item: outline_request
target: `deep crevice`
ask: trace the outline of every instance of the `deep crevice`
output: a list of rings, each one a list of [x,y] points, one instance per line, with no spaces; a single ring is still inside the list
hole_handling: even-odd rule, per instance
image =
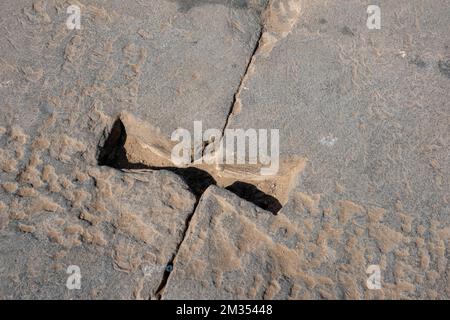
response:
[[[165,170],[170,171],[178,175],[187,185],[198,201],[207,188],[212,185],[216,185],[217,183],[213,176],[206,171],[193,167],[184,168],[172,167],[163,167],[151,166],[139,163],[132,163],[128,161],[125,148],[125,144],[127,136],[125,127],[120,119],[117,119],[113,125],[109,135],[104,139],[104,143],[99,145],[97,158],[99,166],[109,166],[120,170],[124,169],[129,170],[136,169]],[[260,190],[255,186],[241,181],[236,181],[225,189],[265,210],[277,214],[282,207],[280,202],[275,198],[267,194]]]
[[[190,223],[197,209],[198,205],[200,201],[200,198],[197,198],[193,208],[192,212],[187,218],[185,222],[185,227],[183,231],[182,239],[181,240],[177,245],[176,249],[168,263],[167,266],[172,266],[172,270],[175,260],[175,259],[186,237],[187,232],[189,229]],[[163,294],[169,278],[172,271],[168,271],[166,266],[161,282],[154,294],[157,300],[161,300]]]
[[[275,198],[267,194],[260,190],[255,186],[246,182],[236,181],[231,185],[225,188],[242,198],[246,200],[267,211],[271,212],[275,214],[281,210],[282,206],[280,202]]]
[[[255,56],[258,50],[259,46],[263,33],[264,26],[262,24],[259,31],[258,38],[258,39],[254,48],[251,56],[248,62],[244,73],[242,77],[241,78],[238,88],[233,97],[233,100],[230,107],[229,111],[225,120],[225,123],[222,129],[222,133],[221,137],[223,138],[226,130],[228,126],[232,115],[234,114],[235,110],[234,110],[236,105],[239,98],[238,96],[241,90],[241,89],[244,85],[247,75],[254,60],[254,56]]]
[[[139,163],[130,163],[126,155],[125,144],[127,136],[125,127],[119,117],[114,123],[109,133],[105,132],[104,143],[99,143],[97,157],[99,166],[107,166],[121,170],[124,169],[141,169],[164,170],[170,171],[180,176],[195,196],[196,200],[191,214],[187,217],[181,241],[177,245],[175,251],[167,264],[161,281],[157,289],[154,294],[157,300],[161,299],[171,273],[167,267],[173,268],[174,261],[184,241],[192,219],[197,209],[202,195],[210,185],[216,185],[215,179],[207,172],[197,168],[157,167],[149,166]],[[265,193],[252,184],[236,181],[225,189],[265,210],[271,212],[276,215],[282,207],[281,203],[275,198]],[[243,86],[257,50],[263,33],[263,26],[261,26],[257,42],[250,58],[233,99],[230,109],[222,129],[222,139],[228,125],[236,104],[240,91]],[[201,152],[203,153],[206,147],[206,144]]]
[[[108,166],[120,170],[140,169],[163,170],[170,171],[180,176],[195,196],[196,200],[192,212],[186,219],[181,241],[177,245],[176,249],[166,266],[174,266],[174,261],[185,238],[192,218],[196,211],[202,195],[210,185],[216,185],[215,179],[207,172],[198,168],[156,167],[146,165],[139,163],[130,163],[126,157],[125,143],[127,138],[126,129],[121,120],[117,119],[114,123],[109,133],[105,132],[102,141],[98,146],[97,155],[98,165],[103,166]],[[240,197],[262,208],[275,214],[282,208],[281,203],[275,198],[261,191],[253,185],[243,182],[237,181],[226,188]],[[170,275],[170,271],[166,267],[161,282],[154,295],[158,300],[161,298]]]

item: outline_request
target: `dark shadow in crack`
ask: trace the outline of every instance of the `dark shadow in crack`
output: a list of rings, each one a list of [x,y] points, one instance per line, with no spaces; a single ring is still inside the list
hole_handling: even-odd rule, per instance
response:
[[[282,206],[280,202],[275,198],[267,194],[260,190],[255,186],[251,184],[239,181],[238,181],[225,188],[242,198],[250,202],[265,210],[272,212],[273,214],[277,214],[281,210]]]
[[[216,185],[216,180],[207,172],[203,170],[196,168],[184,168],[168,167],[163,168],[154,168],[159,169],[167,170],[173,172],[181,177],[185,183],[189,186],[190,190],[194,193],[196,197],[200,197],[206,190],[210,185]]]
[[[186,168],[170,167],[156,167],[138,163],[133,163],[129,162],[126,155],[126,151],[124,146],[127,138],[126,130],[121,120],[117,119],[114,123],[109,134],[106,131],[98,147],[97,159],[100,166],[107,166],[118,169],[138,170],[143,169],[171,171],[181,177],[191,191],[196,197],[198,201],[207,188],[212,185],[216,185],[216,180],[206,171],[193,167]],[[237,181],[226,188],[227,190],[265,210],[277,214],[282,207],[280,202],[275,198],[261,191],[253,185],[243,182]]]
[[[119,169],[124,166],[128,162],[126,159],[126,152],[124,148],[125,142],[127,137],[125,127],[120,119],[117,119],[114,123],[110,131],[105,130],[102,139],[99,144],[97,150],[97,157],[98,165],[103,166],[107,166]]]
[[[216,183],[215,179],[206,171],[191,167],[189,168],[165,167],[156,167],[138,163],[133,163],[129,162],[126,155],[126,151],[124,147],[127,137],[125,128],[121,120],[119,119],[114,123],[110,132],[106,139],[99,145],[97,157],[99,166],[107,166],[119,169],[137,170],[141,169],[160,170],[165,170],[170,171],[180,176],[197,198],[198,200],[210,185],[215,185]]]

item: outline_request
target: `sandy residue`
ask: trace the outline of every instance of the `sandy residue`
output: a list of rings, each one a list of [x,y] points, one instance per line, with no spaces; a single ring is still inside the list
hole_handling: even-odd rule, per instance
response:
[[[155,127],[145,122],[141,121],[128,112],[122,112],[119,118],[125,129],[126,135],[126,139],[124,147],[126,151],[127,158],[130,163],[141,163],[150,166],[168,166],[172,165],[170,160],[171,154],[171,150],[176,144],[166,137]]]
[[[52,126],[58,121],[51,121],[47,127],[44,122],[37,136],[26,135],[24,127],[16,125],[6,127],[1,131],[0,166],[2,177],[0,188],[1,199],[0,204],[0,230],[14,231],[22,237],[28,237],[48,247],[48,251],[39,251],[44,255],[57,248],[70,252],[75,251],[96,250],[100,258],[111,262],[117,271],[130,273],[129,277],[140,275],[140,281],[133,292],[138,296],[147,297],[153,294],[158,288],[164,273],[164,269],[156,271],[150,276],[143,277],[139,267],[156,265],[161,266],[171,259],[181,241],[187,217],[193,210],[195,198],[176,175],[166,172],[135,172],[124,173],[111,168],[87,165],[81,158],[91,141],[61,133]],[[43,271],[36,272],[36,277],[44,276]],[[65,270],[59,263],[55,262],[61,272]],[[43,270],[51,265],[39,265]],[[81,262],[73,260],[74,265]],[[10,274],[4,274],[6,280]],[[23,283],[29,283],[23,277]],[[9,165],[13,161],[14,166]]]
[[[5,175],[0,185],[0,192],[4,195],[0,207],[0,228],[17,225],[16,229],[22,232],[32,234],[42,241],[48,240],[68,249],[79,246],[84,243],[100,247],[109,247],[114,240],[109,227],[114,226],[122,233],[133,237],[138,241],[153,245],[169,234],[174,237],[169,245],[154,253],[164,260],[169,259],[178,242],[183,229],[185,216],[191,212],[194,201],[193,195],[188,192],[179,181],[161,174],[159,179],[152,173],[135,173],[128,176],[113,169],[87,165],[79,160],[80,155],[87,151],[87,142],[83,139],[53,131],[55,122],[48,123],[44,121],[39,134],[34,137],[29,137],[21,126],[15,125],[7,127],[1,132],[9,148],[0,148],[0,169]],[[165,185],[157,189],[165,194],[155,198],[160,202],[149,209],[146,190],[163,180]],[[140,200],[146,209],[155,211],[151,221],[149,215],[143,217],[136,200]],[[132,193],[134,201],[133,205],[128,205],[128,192]],[[172,214],[174,219],[164,219]],[[159,238],[150,237],[155,233]],[[134,188],[142,187],[137,192]]]
[[[265,56],[269,54],[279,41],[285,38],[292,31],[300,16],[301,12],[301,4],[302,0],[271,0],[263,15],[263,31],[260,43],[259,44],[258,52]]]
[[[302,193],[294,195],[305,205],[303,213],[294,214],[281,212],[276,216],[259,213],[254,207],[240,203],[237,197],[216,187],[210,187],[204,194],[193,217],[185,240],[175,261],[174,271],[166,289],[166,298],[182,297],[193,288],[191,283],[200,283],[194,294],[196,298],[263,299],[400,299],[418,297],[434,298],[447,296],[450,291],[450,283],[439,280],[449,267],[445,247],[450,237],[450,228],[439,224],[436,219],[431,219],[430,226],[425,226],[408,213],[363,204],[350,200],[340,200],[327,207],[319,200],[311,202],[312,197]],[[381,290],[368,290],[366,283],[369,276],[365,271],[372,263],[381,267],[382,286]],[[307,224],[305,217],[310,215],[310,207],[322,213],[313,217]],[[402,223],[401,227],[388,222],[397,215]],[[190,272],[200,265],[202,272]]]

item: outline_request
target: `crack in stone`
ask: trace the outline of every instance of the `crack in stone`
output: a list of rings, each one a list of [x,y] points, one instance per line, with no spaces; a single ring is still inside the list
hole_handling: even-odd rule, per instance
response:
[[[263,11],[261,19],[261,24],[258,39],[254,49],[238,88],[235,94],[223,128],[221,137],[223,139],[225,135],[225,131],[228,127],[232,117],[240,113],[242,109],[241,94],[242,90],[246,88],[245,85],[249,78],[256,71],[256,59],[258,56],[267,57],[278,42],[289,35],[299,18],[301,10],[301,0],[270,0]],[[202,154],[207,146],[207,145],[202,149]]]
[[[198,199],[208,187],[213,184],[228,189],[239,196],[263,209],[276,214],[287,201],[290,190],[295,186],[298,175],[303,169],[307,161],[300,157],[287,157],[279,161],[279,169],[277,175],[267,176],[261,175],[260,170],[263,164],[227,164],[191,163],[185,166],[175,166],[171,159],[171,151],[176,144],[147,123],[137,119],[129,113],[123,112],[115,122],[109,135],[103,137],[104,142],[99,148],[97,157],[99,165],[105,165],[119,169],[140,170],[165,170],[173,172],[182,178]]]
[[[263,32],[263,27],[262,25],[258,36],[258,40],[256,44],[251,57],[246,67],[245,72],[241,80],[238,88],[235,94],[228,114],[226,118],[225,123],[222,129],[221,139],[223,139],[226,130],[228,126],[232,115],[234,115],[239,112],[240,112],[241,108],[240,94],[248,77],[249,71],[254,64],[255,56],[258,50],[262,36]],[[206,145],[203,149],[203,152],[206,147]]]
[[[167,265],[172,267],[173,269],[175,258],[176,258],[181,247],[187,235],[188,230],[193,217],[194,216],[201,199],[201,198],[197,199],[194,205],[192,213],[188,216],[185,222],[185,227],[181,241],[178,244],[168,264]],[[163,277],[154,295],[156,295],[155,296],[157,300],[161,300],[163,294],[166,286],[171,274],[171,272],[167,271],[167,267],[164,273]]]
[[[129,171],[134,172],[153,170],[165,170],[170,171],[180,176],[195,196],[196,200],[192,212],[185,221],[185,226],[182,238],[167,265],[172,266],[180,248],[187,234],[191,220],[195,213],[203,195],[207,188],[211,185],[216,185],[217,181],[206,171],[195,167],[181,168],[170,166],[154,154],[160,154],[165,151],[157,148],[165,145],[164,141],[154,141],[152,146],[150,136],[155,138],[154,135],[145,134],[141,139],[146,140],[146,136],[150,145],[144,144],[139,140],[136,132],[136,128],[142,128],[142,124],[137,121],[129,115],[122,115],[114,123],[110,131],[104,134],[98,148],[97,154],[98,164],[104,166],[108,166],[125,172]],[[234,180],[234,183],[227,185],[226,189],[261,208],[275,214],[283,207],[278,199],[258,189],[258,187],[250,183],[242,181]],[[156,292],[151,294],[160,300],[168,280],[170,276],[170,272],[166,270]],[[299,173],[303,167],[303,161],[293,163],[295,168]],[[151,149],[152,152],[145,154],[138,148],[142,147]],[[287,172],[292,175],[292,168],[288,168]],[[130,128],[130,134],[126,129]],[[297,177],[294,173],[293,177]]]

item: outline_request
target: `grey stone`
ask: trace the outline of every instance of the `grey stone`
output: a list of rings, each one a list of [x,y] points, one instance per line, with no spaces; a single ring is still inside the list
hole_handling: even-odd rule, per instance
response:
[[[443,247],[448,242],[449,210],[448,201],[450,185],[449,121],[448,102],[450,83],[445,73],[445,58],[448,54],[448,16],[449,4],[444,1],[429,2],[413,1],[380,2],[382,18],[380,31],[366,28],[367,4],[356,1],[337,1],[332,3],[310,2],[302,6],[302,15],[291,33],[274,46],[269,55],[256,52],[252,72],[247,76],[239,95],[239,104],[229,118],[229,128],[279,128],[281,156],[295,154],[307,158],[308,162],[288,205],[281,212],[290,218],[308,221],[312,235],[320,236],[321,228],[328,224],[341,233],[333,242],[336,246],[325,250],[337,255],[327,260],[333,265],[326,273],[330,275],[344,265],[347,274],[333,281],[338,287],[331,295],[329,289],[322,297],[347,298],[368,297],[361,291],[365,281],[359,272],[372,264],[381,265],[385,283],[389,288],[382,291],[384,297],[402,297],[418,298],[447,296],[448,279],[446,275],[448,251],[432,252],[425,251],[424,246]],[[445,280],[428,287],[425,279],[429,273]],[[422,63],[408,63],[417,56],[421,57]],[[351,30],[354,35],[343,34],[342,30]],[[382,220],[374,219],[376,215],[383,216]],[[423,263],[415,262],[420,255]],[[414,243],[421,243],[418,250]]]
[[[0,3],[1,23],[5,36],[1,38],[0,118],[0,217],[2,261],[2,298],[126,298],[157,298],[157,291],[165,276],[164,268],[173,258],[182,239],[187,218],[192,214],[195,198],[181,178],[169,172],[122,172],[98,166],[99,149],[120,111],[129,111],[151,123],[167,136],[179,126],[189,128],[194,120],[202,120],[210,127],[222,127],[237,87],[258,38],[263,0],[252,6],[229,6],[225,3],[207,3],[184,10],[174,1],[131,2],[115,1],[7,1]],[[81,290],[68,291],[65,286],[67,266],[80,265],[83,280]],[[66,26],[67,8],[71,3],[81,7],[81,30],[68,30]],[[146,266],[152,275],[145,276],[142,269]]]
[[[448,229],[433,221],[429,227],[417,225],[409,215],[373,206],[362,206],[347,200],[338,201],[335,207],[324,207],[319,197],[294,192],[292,202],[277,215],[265,211],[227,191],[212,185],[203,195],[190,222],[189,227],[174,262],[174,266],[162,293],[162,299],[367,299],[432,299],[448,296],[448,279],[445,275],[448,259],[444,244],[448,237]],[[380,271],[381,289],[369,289],[367,282],[373,271],[367,271],[371,264]],[[427,241],[426,234],[431,235]]]
[[[45,187],[35,189],[36,194],[29,201],[26,196],[18,197],[17,193],[8,197],[1,195],[8,208],[3,208],[10,220],[0,233],[1,297],[6,299],[157,299],[157,292],[166,275],[166,268],[172,261],[185,232],[185,222],[193,211],[195,198],[187,189],[186,185],[175,174],[164,171],[154,172],[132,172],[124,173],[108,168],[100,170],[93,168],[88,174],[87,180],[83,183],[69,177],[70,188],[62,188],[60,192],[47,192]],[[81,290],[70,290],[65,286],[68,279],[67,268],[72,265],[79,266],[81,274]]]
[[[450,185],[449,119],[449,1],[379,1],[382,17],[380,31],[366,28],[367,4],[357,1],[250,0],[246,1],[192,0],[119,1],[5,0],[0,2],[0,185],[0,297],[7,299],[128,299],[132,298],[201,299],[444,299],[449,297]],[[224,172],[192,166],[189,177],[179,168],[164,167],[170,171],[136,170],[156,164],[129,142],[125,152],[139,160],[133,166],[99,160],[112,158],[104,146],[120,113],[133,115],[157,131],[140,135],[136,122],[128,122],[126,130],[145,149],[168,139],[175,128],[192,129],[193,121],[203,121],[203,128],[281,129],[281,162],[292,157],[303,171],[300,179],[290,165],[278,177],[257,183],[259,176],[245,179],[251,170],[234,170],[232,180],[219,181]],[[249,194],[266,200],[269,193],[282,202],[272,213],[244,200]],[[68,4],[81,6],[81,30],[67,30]],[[81,290],[67,289],[67,268],[72,265],[81,267]],[[369,291],[367,269],[372,264],[380,267],[382,289]],[[240,194],[229,183],[250,182]],[[216,181],[236,194],[213,185]],[[164,269],[174,263],[172,274]]]
[[[258,53],[255,57],[254,70],[249,75],[239,96],[241,112],[230,115],[228,128],[280,128],[280,143],[281,155],[300,155],[310,160],[299,183],[312,193],[333,194],[336,182],[345,187],[346,195],[363,202],[393,206],[399,197],[406,210],[415,211],[419,215],[427,215],[431,204],[447,212],[444,198],[450,188],[448,179],[442,178],[450,174],[447,101],[450,83],[445,75],[445,61],[441,57],[448,53],[448,14],[437,19],[437,12],[448,12],[448,3],[444,1],[429,2],[413,1],[381,2],[382,18],[381,30],[369,30],[366,26],[366,4],[355,1],[338,1],[331,4],[309,3],[302,6],[302,14],[294,30],[276,45],[268,57]],[[344,36],[341,31],[344,27],[356,33],[354,37]],[[419,55],[424,62],[415,65],[407,62]],[[438,163],[438,171],[429,164],[432,159]],[[320,24],[320,19],[326,19],[327,25]],[[407,18],[421,15],[418,19]],[[430,67],[422,68],[423,63]]]
[[[283,264],[287,262],[296,265],[296,261],[290,261],[287,254],[290,249],[284,245],[283,240],[279,235],[273,233],[270,227],[277,217],[238,197],[232,193],[212,185],[205,192],[200,200],[189,226],[186,236],[174,261],[174,267],[163,293],[162,299],[240,299],[285,298],[289,296],[288,279],[280,284],[276,281],[283,277],[286,269]]]

